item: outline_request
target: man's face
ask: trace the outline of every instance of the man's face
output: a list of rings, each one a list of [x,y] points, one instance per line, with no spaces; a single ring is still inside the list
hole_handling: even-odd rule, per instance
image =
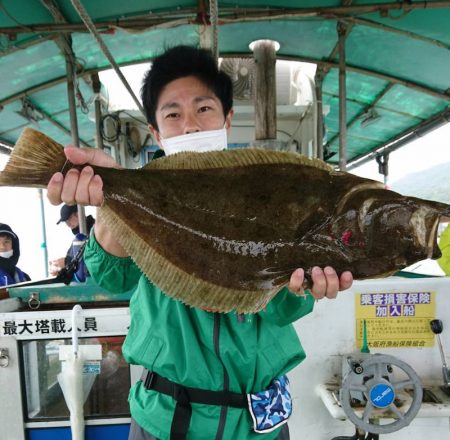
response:
[[[160,94],[156,111],[156,120],[158,125],[159,131],[150,126],[150,129],[161,147],[160,138],[167,138],[195,132],[220,129],[224,127],[229,128],[231,124],[232,110],[225,119],[223,112],[223,108],[221,102],[213,92],[201,81],[193,76],[188,76],[172,81],[165,86]]]
[[[71,229],[78,227],[79,223],[78,218],[78,214],[79,213],[75,212],[70,215],[70,216],[65,222],[67,226]]]

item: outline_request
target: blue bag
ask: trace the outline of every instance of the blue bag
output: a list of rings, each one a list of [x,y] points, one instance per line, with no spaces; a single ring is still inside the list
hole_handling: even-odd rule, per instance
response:
[[[271,385],[266,390],[247,395],[249,406],[249,410],[253,420],[253,430],[258,433],[267,433],[277,429],[287,422],[292,412],[292,400],[289,387],[289,381],[286,375],[283,375],[273,381]]]

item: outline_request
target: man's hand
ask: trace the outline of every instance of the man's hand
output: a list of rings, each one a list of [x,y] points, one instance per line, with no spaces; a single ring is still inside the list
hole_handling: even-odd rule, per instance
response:
[[[48,192],[47,195],[50,202],[54,205],[58,205],[63,202],[69,205],[78,204],[83,205],[100,206],[103,201],[103,183],[99,175],[94,175],[93,169],[90,165],[106,167],[120,168],[116,162],[108,155],[99,149],[89,148],[79,148],[68,145],[64,151],[67,158],[70,162],[76,165],[87,165],[80,171],[76,169],[72,169],[68,171],[65,177],[59,172],[53,175],[47,187]]]
[[[340,290],[344,290],[350,288],[353,282],[353,277],[350,271],[343,272],[339,278],[336,272],[332,267],[328,266],[323,269],[317,266],[312,269],[311,277],[313,285],[310,289],[312,296],[318,300],[325,297],[330,298],[336,298],[337,294]],[[288,286],[289,290],[296,294],[302,294],[304,290],[303,288],[304,276],[304,270],[300,268],[295,270],[291,276],[290,281]]]
[[[112,158],[100,149],[86,148],[80,148],[69,146],[64,151],[68,160],[75,165],[86,165],[81,171],[74,169],[69,170],[65,176],[59,172],[53,175],[47,187],[47,196],[51,204],[57,205],[63,202],[69,205],[77,204],[95,206],[101,206],[104,198],[103,189],[103,183],[101,177],[94,174],[93,168],[88,165],[100,166],[108,168],[121,168]],[[97,217],[94,228],[96,238],[101,247],[107,252],[115,256],[124,257],[128,255],[127,253],[102,221]]]
[[[51,276],[57,276],[57,275],[61,269],[65,266],[65,258],[63,257],[61,257],[50,261],[49,264],[49,272]]]

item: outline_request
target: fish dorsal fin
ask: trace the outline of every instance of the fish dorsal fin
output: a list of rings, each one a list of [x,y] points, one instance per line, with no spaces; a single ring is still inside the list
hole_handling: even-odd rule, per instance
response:
[[[248,166],[262,164],[293,164],[309,166],[331,172],[335,170],[329,165],[319,159],[312,159],[300,154],[294,153],[252,148],[244,148],[240,149],[232,149],[221,151],[206,152],[202,153],[188,152],[179,153],[156,160],[151,162],[144,167],[146,169],[162,169],[166,170],[183,169],[201,169],[230,168]]]

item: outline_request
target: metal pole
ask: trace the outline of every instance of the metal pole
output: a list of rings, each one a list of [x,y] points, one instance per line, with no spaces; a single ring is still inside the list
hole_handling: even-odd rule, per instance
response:
[[[346,170],[346,137],[347,133],[346,118],[346,65],[345,42],[347,30],[347,25],[340,21],[337,24],[339,55],[339,168],[342,172]]]
[[[317,157],[323,160],[324,156],[323,145],[323,123],[324,125],[323,116],[322,88],[323,85],[324,71],[323,67],[319,64],[317,67],[315,78],[316,99],[317,103],[317,124],[316,128],[317,146]]]
[[[101,90],[101,84],[98,73],[94,73],[91,77],[93,91],[95,95],[94,103],[95,119],[96,132],[95,143],[97,148],[102,149],[104,147],[100,129],[100,124],[102,115],[100,94]]]
[[[68,101],[70,120],[71,132],[72,138],[72,142],[74,146],[79,147],[79,137],[77,117],[76,109],[75,92],[74,88],[75,84],[74,77],[74,57],[72,57],[67,53],[65,53],[66,68],[67,78],[67,87]],[[78,205],[78,213],[79,227],[80,233],[87,235],[86,221],[85,216],[85,211],[83,206]],[[71,39],[68,40],[71,46]]]
[[[436,129],[450,122],[450,108],[448,108],[430,120],[424,121],[411,129],[398,135],[393,139],[390,140],[376,150],[361,156],[352,161],[349,167],[351,169],[362,165],[374,159],[377,154],[381,154],[390,153],[417,139],[422,137]]]
[[[44,189],[40,188],[38,190],[38,194],[40,205],[41,220],[42,238],[42,242],[41,246],[44,252],[44,267],[45,277],[48,277],[48,251],[47,244],[46,229],[45,214],[45,210],[43,198],[43,190]]]
[[[100,34],[97,30],[95,25],[84,7],[79,0],[70,0],[73,6],[82,20],[85,24],[88,29],[97,42],[101,50],[110,63],[112,67],[127,90],[134,101],[137,107],[141,112],[143,114],[145,114],[143,107],[123,74],[120,70],[119,66],[103,40]]]
[[[378,172],[383,175],[383,179],[385,188],[387,188],[388,182],[389,169],[388,165],[389,159],[389,153],[384,153],[382,154],[378,154],[376,157],[376,161],[378,165]]]

